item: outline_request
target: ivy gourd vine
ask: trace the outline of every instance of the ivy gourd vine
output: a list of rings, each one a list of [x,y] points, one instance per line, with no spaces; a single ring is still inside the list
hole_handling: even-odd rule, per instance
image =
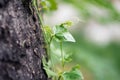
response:
[[[83,80],[83,77],[80,71],[79,70],[79,65],[76,65],[73,67],[68,71],[67,71],[64,69],[66,64],[69,63],[70,63],[71,60],[70,55],[69,53],[67,57],[66,58],[65,53],[63,53],[63,42],[75,42],[75,40],[71,34],[68,30],[68,27],[72,26],[72,22],[71,21],[67,21],[58,25],[56,25],[52,28],[48,26],[45,26],[42,21],[41,14],[40,15],[41,6],[41,4],[43,8],[48,9],[50,8],[49,7],[51,8],[50,9],[54,9],[56,8],[56,4],[55,6],[52,7],[54,8],[51,7],[47,5],[49,1],[49,3],[55,3],[55,0],[32,0],[32,8],[33,6],[38,16],[39,20],[42,25],[42,29],[44,34],[44,36],[47,46],[47,52],[48,60],[47,62],[44,56],[42,60],[43,61],[44,69],[46,72],[49,78],[51,78],[53,80]],[[59,59],[60,61],[60,66],[62,67],[61,70],[57,70],[56,65],[52,59],[52,56],[56,55],[54,54],[53,54],[51,50],[52,50],[51,47],[52,41],[56,41],[59,45],[60,55]]]

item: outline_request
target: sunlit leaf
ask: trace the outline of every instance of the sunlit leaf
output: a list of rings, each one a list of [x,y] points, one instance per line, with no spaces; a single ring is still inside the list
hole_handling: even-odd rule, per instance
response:
[[[66,27],[68,27],[72,26],[73,22],[72,24],[72,21],[67,21],[61,24],[62,25]]]
[[[53,27],[53,30],[54,34],[62,34],[63,32],[67,32],[67,29],[62,25],[63,26],[59,25],[55,25],[57,26]]]
[[[71,24],[71,22],[67,22],[65,23],[64,23],[60,25],[55,26],[53,29],[54,34],[56,38],[58,41],[62,41],[75,42],[75,40],[71,34],[70,35],[70,31],[69,33],[66,27],[66,26],[70,26]]]
[[[64,32],[66,33],[63,33],[65,40],[66,41],[71,42],[75,42],[75,40],[72,35],[68,32]]]

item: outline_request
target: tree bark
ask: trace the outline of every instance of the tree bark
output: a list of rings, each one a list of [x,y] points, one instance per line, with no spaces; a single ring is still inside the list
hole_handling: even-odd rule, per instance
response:
[[[46,51],[43,47],[44,47],[44,40],[43,36],[42,31],[39,25],[38,19],[35,13],[33,15],[29,7],[29,4],[31,0],[0,0],[0,80],[48,80],[45,72],[42,65],[42,61],[41,60],[43,55],[45,55]]]

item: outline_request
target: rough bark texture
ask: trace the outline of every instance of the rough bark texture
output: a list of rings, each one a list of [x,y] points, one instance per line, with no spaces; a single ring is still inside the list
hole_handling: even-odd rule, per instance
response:
[[[42,55],[46,54],[45,53],[45,49],[43,48],[44,42],[43,36],[40,28],[39,25],[37,17],[34,16],[36,15],[32,15],[32,11],[31,13],[28,5],[25,4],[29,4],[30,0],[0,0],[0,80],[47,80],[47,77],[43,69],[42,63],[41,61]]]

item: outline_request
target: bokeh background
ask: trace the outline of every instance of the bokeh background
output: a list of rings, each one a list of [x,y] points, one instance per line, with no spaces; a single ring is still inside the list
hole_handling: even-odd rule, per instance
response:
[[[77,63],[79,63],[81,67],[81,69],[80,69],[83,74],[84,78],[84,80],[120,80],[120,0],[50,0],[51,2],[51,11],[46,12],[44,16],[44,20],[45,24],[52,26],[59,24],[67,20],[69,20],[73,21],[74,24],[73,25],[70,29],[70,31],[76,40],[76,43],[64,43],[64,50],[68,53],[72,53],[73,62],[71,65],[71,66]],[[54,51],[55,52],[56,51],[57,52],[56,48]]]

